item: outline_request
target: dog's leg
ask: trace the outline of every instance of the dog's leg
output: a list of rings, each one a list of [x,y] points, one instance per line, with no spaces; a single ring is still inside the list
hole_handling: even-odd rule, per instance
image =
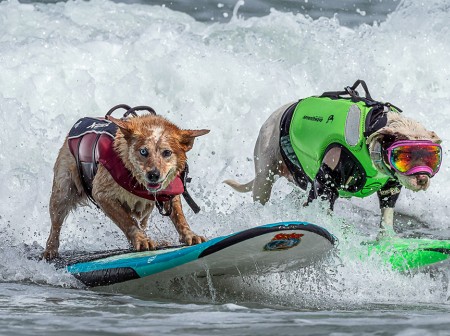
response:
[[[252,194],[254,202],[258,201],[263,205],[270,199],[271,193],[275,180],[275,176],[279,171],[277,164],[276,159],[272,160],[265,160],[268,158],[259,157],[255,157],[255,166],[256,176],[253,182]]]
[[[275,175],[285,176],[287,178],[291,178],[290,174],[286,168],[280,150],[280,122],[284,112],[290,104],[288,104],[280,108],[272,114],[266,122],[261,127],[254,149],[255,177],[253,182],[252,195],[254,201],[258,201],[262,204],[265,204],[270,198],[273,185],[275,181]]]
[[[328,200],[330,204],[330,211],[333,211],[335,202],[339,196],[337,187],[341,184],[339,173],[335,171],[341,159],[341,149],[338,147],[333,147],[325,153],[322,163],[314,180],[305,206],[315,199],[319,197],[324,200]]]
[[[380,230],[377,236],[377,240],[395,235],[394,224],[394,208],[399,196],[401,189],[401,185],[396,181],[389,181],[382,189],[377,192],[377,195],[379,200],[381,213]]]
[[[115,224],[122,230],[127,238],[131,243],[136,251],[153,250],[158,246],[156,242],[148,238],[144,230],[140,227],[140,223],[136,219],[132,217],[130,211],[126,207],[116,200],[112,200],[105,198],[103,193],[93,194],[93,195],[99,205],[108,217],[112,219]]]
[[[292,103],[283,106],[277,110],[265,121],[260,130],[254,150],[255,179],[243,185],[231,180],[223,181],[240,192],[252,191],[253,200],[265,204],[270,198],[273,185],[275,181],[275,175],[284,176],[289,179],[293,178],[285,166],[279,147],[280,135],[280,122],[284,112]]]
[[[181,199],[179,195],[172,198],[172,209],[170,217],[176,229],[180,236],[180,242],[185,243],[188,245],[193,245],[201,243],[206,241],[206,238],[198,235],[193,232],[187,222],[182,209]],[[170,208],[170,202],[164,202],[164,207],[166,211]]]
[[[63,223],[69,212],[75,208],[77,204],[81,202],[85,197],[84,192],[79,179],[75,160],[71,154],[66,141],[59,152],[54,168],[54,174],[52,192],[49,204],[49,208],[51,223],[50,233],[46,243],[46,247],[42,256],[45,260],[50,260],[58,256],[60,234]]]
[[[394,224],[394,208],[388,207],[386,208],[381,208],[381,212],[380,233],[383,235],[394,235],[395,233],[393,226]]]
[[[100,164],[96,175],[93,182],[92,195],[94,199],[107,216],[122,230],[128,240],[137,251],[154,249],[158,246],[153,240],[149,239],[145,232],[141,226],[141,221],[135,218],[145,218],[152,208],[148,203],[144,208],[142,204],[135,209],[136,201],[133,197],[129,199],[130,195],[118,185],[104,166]],[[130,203],[125,202],[128,198]],[[128,205],[133,204],[132,208]]]
[[[75,185],[66,185],[66,188],[62,189],[54,183],[49,206],[51,222],[51,227],[49,236],[47,240],[45,251],[43,253],[43,259],[50,260],[56,258],[58,255],[58,251],[60,243],[59,239],[62,225],[69,212],[75,208],[76,204],[79,200],[79,196],[77,196]]]
[[[309,192],[307,201],[304,205],[306,206],[314,200],[318,198],[329,201],[330,208],[329,209],[331,213],[334,209],[335,202],[339,196],[338,190],[336,186],[338,185],[333,178],[333,172],[326,164],[322,164],[313,182],[310,192]]]
[[[388,207],[384,208],[381,208],[381,213],[380,230],[379,230],[377,235],[376,240],[380,240],[388,237],[392,237],[395,236],[395,231],[393,226],[394,224],[394,208]]]
[[[145,231],[147,229],[148,225],[148,221],[152,211],[154,207],[154,204],[152,204],[144,211],[147,213],[140,221],[140,228]]]

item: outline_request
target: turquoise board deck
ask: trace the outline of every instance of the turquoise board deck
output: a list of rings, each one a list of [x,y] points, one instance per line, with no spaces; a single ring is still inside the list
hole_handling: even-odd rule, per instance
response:
[[[58,260],[56,264],[58,268],[65,268],[88,287],[106,286],[146,278],[168,279],[190,275],[201,277],[207,273],[214,276],[248,274],[284,271],[304,267],[324,257],[334,246],[336,239],[326,229],[314,224],[293,221],[263,225],[228,235],[212,239],[204,243],[192,246],[179,246],[152,251],[134,252],[129,250],[98,252],[73,255]]]

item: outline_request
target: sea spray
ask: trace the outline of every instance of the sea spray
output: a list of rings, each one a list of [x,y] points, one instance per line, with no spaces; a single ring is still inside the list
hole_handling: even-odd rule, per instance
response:
[[[281,177],[275,185],[272,198],[265,206],[252,202],[250,194],[238,194],[222,183],[223,179],[232,178],[247,182],[253,178],[253,148],[260,126],[276,108],[291,101],[332,90],[340,90],[360,78],[366,81],[374,98],[389,101],[403,109],[406,116],[416,119],[435,131],[443,139],[444,157],[443,166],[426,192],[416,193],[404,190],[397,204],[397,211],[424,222],[414,227],[423,234],[448,239],[449,198],[447,154],[450,82],[447,56],[450,52],[449,13],[444,1],[431,1],[425,5],[406,0],[384,22],[351,28],[341,25],[337,17],[313,19],[309,16],[273,11],[266,17],[243,19],[238,12],[229,23],[202,23],[185,14],[162,7],[114,3],[106,0],[60,2],[56,4],[23,4],[13,0],[0,2],[0,120],[3,128],[0,134],[0,223],[7,242],[0,265],[5,271],[3,281],[28,281],[29,275],[18,276],[13,273],[33,273],[33,281],[59,285],[54,268],[26,261],[14,247],[23,244],[45,245],[50,226],[48,203],[52,182],[53,163],[68,131],[75,121],[84,116],[102,116],[115,104],[148,105],[183,128],[209,128],[212,132],[198,140],[188,156],[192,179],[190,191],[203,210],[196,216],[185,206],[188,221],[194,230],[211,238],[265,223],[288,220],[308,221],[325,227],[339,238],[338,260],[323,271],[301,270],[296,273],[256,277],[242,282],[249,291],[239,292],[240,280],[235,278],[236,287],[227,284],[228,292],[237,287],[237,299],[260,299],[298,307],[316,302],[316,306],[383,302],[411,304],[418,302],[446,302],[447,289],[426,274],[405,276],[380,265],[375,259],[365,264],[356,257],[360,241],[373,239],[378,229],[379,211],[376,197],[337,201],[333,216],[326,216],[325,205],[316,202],[307,208],[302,206],[306,195]],[[93,250],[128,247],[125,237],[111,221],[93,207],[71,213],[63,226],[60,249]],[[147,231],[152,238],[177,242],[177,234],[168,220],[154,213]],[[411,233],[407,224],[402,233]]]

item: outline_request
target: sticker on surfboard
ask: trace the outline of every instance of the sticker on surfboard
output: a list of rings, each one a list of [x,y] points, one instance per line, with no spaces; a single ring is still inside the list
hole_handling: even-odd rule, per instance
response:
[[[265,245],[264,248],[265,251],[277,251],[289,249],[296,246],[300,244],[301,240],[301,237],[305,235],[304,234],[294,233],[286,234],[288,233],[279,233],[272,238],[272,240]]]

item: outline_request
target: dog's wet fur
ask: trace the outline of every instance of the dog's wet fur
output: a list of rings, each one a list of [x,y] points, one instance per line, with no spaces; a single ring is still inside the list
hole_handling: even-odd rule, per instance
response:
[[[412,119],[404,117],[400,113],[390,112],[387,114],[388,120],[387,125],[367,138],[367,143],[370,151],[374,147],[376,142],[382,142],[386,136],[394,139],[388,142],[403,140],[428,140],[437,143],[441,143],[441,140],[434,131],[429,131],[420,123]],[[426,174],[403,175],[396,172],[394,172],[396,179],[405,187],[413,191],[423,191],[427,190],[430,184],[430,177]]]
[[[285,110],[294,103],[292,102],[275,111],[262,126],[259,133],[254,150],[255,178],[244,185],[232,180],[223,181],[239,192],[245,192],[252,191],[253,200],[265,204],[270,198],[271,192],[276,176],[282,176],[294,183],[294,179],[284,161],[280,151],[279,141],[280,137],[280,121]],[[429,131],[422,125],[418,122],[395,112],[387,112],[387,125],[380,129],[367,138],[367,143],[369,150],[373,148],[377,141],[381,143],[389,137],[389,143],[398,140],[430,140],[436,143],[440,143],[441,139],[433,131]],[[395,173],[396,179],[405,187],[413,191],[417,191],[426,190],[430,184],[430,177],[426,174],[419,174],[407,176]],[[393,223],[393,216],[394,212],[392,208],[381,208],[381,228],[392,231]],[[335,168],[340,156],[340,148],[334,148],[327,153],[323,160],[331,169]],[[380,167],[375,164],[373,165],[382,173],[386,174]]]
[[[121,120],[111,117],[107,118],[119,127],[114,140],[114,147],[125,166],[131,173],[135,179],[147,188],[150,193],[165,189],[184,168],[186,161],[186,154],[192,147],[196,137],[209,133],[209,130],[183,130],[161,116],[150,114],[146,114],[125,120]],[[127,239],[137,251],[153,249],[157,248],[157,243],[146,235],[146,231],[149,217],[156,202],[133,195],[116,183],[106,168],[99,163],[98,170],[93,181],[92,196],[103,212],[123,231]],[[75,157],[70,153],[67,137],[55,161],[53,184],[49,207],[51,220],[51,227],[50,234],[42,257],[48,260],[57,257],[60,240],[60,234],[63,223],[69,212],[80,205],[86,204],[88,200],[80,180]],[[170,218],[180,236],[180,242],[190,245],[196,244],[206,241],[205,237],[198,235],[191,230],[183,213],[180,195],[173,197]],[[167,211],[170,207],[169,202],[164,202],[164,207]]]

